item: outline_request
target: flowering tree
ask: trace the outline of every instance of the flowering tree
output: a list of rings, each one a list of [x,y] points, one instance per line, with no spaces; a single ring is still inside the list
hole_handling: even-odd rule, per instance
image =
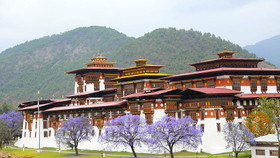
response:
[[[5,135],[6,139],[5,141],[8,142],[13,138],[21,133],[22,125],[23,118],[21,113],[20,112],[12,111],[7,112],[9,113],[4,113],[0,116],[0,120],[1,120],[6,123],[5,124],[8,131],[8,135]]]
[[[131,149],[133,153],[134,157],[137,157],[135,150],[135,146],[141,146],[141,144],[144,140],[146,134],[145,132],[146,126],[147,128],[146,120],[141,118],[137,115],[133,115],[129,114],[130,115],[120,116],[112,120],[111,123],[106,123],[107,127],[105,127],[105,131],[102,135],[101,137],[101,141],[105,143],[111,143],[115,146],[123,145],[124,146],[129,146]]]
[[[159,121],[155,123],[149,127],[148,132],[150,134],[150,138],[147,141],[150,147],[155,150],[158,149],[164,150],[169,152],[171,156],[171,158],[174,158],[173,151],[174,146],[179,145],[183,145],[190,148],[194,149],[198,148],[197,147],[202,141],[201,139],[202,135],[201,131],[194,126],[193,127],[193,123],[194,121],[189,117],[182,118],[180,119],[176,119],[172,117],[165,116]]]
[[[57,130],[56,140],[59,146],[60,146],[61,143],[65,144],[69,144],[70,143],[74,145],[75,149],[76,155],[78,155],[78,150],[77,148],[79,143],[84,140],[90,140],[90,136],[92,135],[91,129],[92,131],[92,127],[88,118],[82,116],[75,118],[71,117],[67,120],[62,123],[59,127],[58,132]]]
[[[226,140],[227,144],[226,148],[232,148],[233,152],[235,153],[235,157],[237,158],[239,153],[244,150],[250,148],[250,144],[255,144],[254,136],[253,133],[249,132],[249,130],[246,126],[239,124],[235,124],[231,122],[229,122],[225,124],[223,129],[223,133],[225,137],[225,142]]]
[[[280,135],[279,137],[280,129],[280,116],[279,118],[280,112],[280,100],[275,98],[271,98],[269,99],[265,97],[261,98],[258,101],[260,105],[258,108],[258,110],[264,113],[268,116],[269,120],[269,121],[273,126],[275,128],[278,142],[278,151],[280,151]],[[278,158],[280,158],[280,152],[278,152]]]
[[[9,135],[9,132],[7,127],[7,123],[0,119],[0,148],[2,151],[2,147],[6,142]]]
[[[275,132],[275,128],[274,130],[273,125],[269,118],[267,114],[259,110],[253,110],[255,111],[251,112],[245,120],[245,126],[249,128],[249,131],[253,133],[256,137],[263,136],[269,134],[274,134]]]

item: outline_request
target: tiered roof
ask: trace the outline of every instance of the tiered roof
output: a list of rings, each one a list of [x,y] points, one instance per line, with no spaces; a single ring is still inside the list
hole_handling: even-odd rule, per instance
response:
[[[117,67],[114,67],[114,62],[107,62],[108,57],[102,57],[99,52],[97,57],[94,57],[89,59],[93,61],[84,65],[87,65],[87,68],[84,68],[72,71],[66,72],[66,73],[70,74],[75,73],[79,73],[96,72],[100,72],[104,71],[109,72],[118,72],[118,69],[121,69]]]
[[[97,103],[86,105],[74,106],[70,106],[56,107],[45,110],[44,112],[63,111],[72,110],[91,109],[108,108],[113,107],[119,107],[121,108],[125,106],[127,101],[113,101],[111,102]]]
[[[140,59],[134,61],[136,64],[137,65],[132,67],[121,69],[120,70],[122,75],[119,77],[112,80],[119,81],[127,81],[137,79],[156,79],[161,77],[170,76],[170,74],[167,74],[159,73],[159,69],[162,67],[164,67],[164,65],[156,65],[146,64],[147,60],[148,61],[150,60],[142,59],[140,56]]]
[[[163,80],[177,81],[191,79],[209,77],[217,76],[222,75],[279,75],[280,69],[264,68],[258,68],[258,63],[264,61],[264,59],[258,59],[238,58],[234,58],[231,56],[237,52],[232,51],[228,51],[225,47],[224,51],[223,51],[216,53],[219,57],[220,58],[216,59],[208,60],[191,64],[190,65],[195,67],[197,71],[180,74],[172,76],[169,76],[161,78]]]

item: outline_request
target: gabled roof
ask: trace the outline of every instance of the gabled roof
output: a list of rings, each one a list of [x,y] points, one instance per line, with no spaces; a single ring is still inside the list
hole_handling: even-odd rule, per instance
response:
[[[238,91],[225,88],[189,88],[183,91],[194,91],[199,92],[205,94],[238,94],[243,92]]]
[[[45,110],[44,112],[62,111],[72,110],[87,109],[102,108],[109,107],[113,107],[125,105],[127,101],[113,101],[111,102],[96,103],[87,105],[70,106],[56,107],[49,109]]]
[[[269,93],[267,94],[242,94],[234,95],[237,97],[241,99],[245,99],[256,98],[264,97],[273,98],[280,98],[280,93]]]
[[[188,88],[178,94],[180,94],[185,98],[191,98],[196,97],[194,98],[201,97],[218,96],[225,97],[234,96],[234,95],[242,93],[242,92],[225,88]]]
[[[255,139],[256,142],[261,142],[259,143],[263,142],[278,143],[277,136],[276,134],[268,134],[268,135],[257,137]]]
[[[90,72],[98,70],[109,70],[113,71],[118,72],[118,70],[121,68],[117,67],[86,67],[88,68],[84,68],[72,71],[67,72],[65,72],[69,74],[76,73],[81,73]]]
[[[63,105],[67,104],[71,102],[71,99],[50,99],[49,102],[41,104],[39,104],[39,108],[45,107],[49,105],[51,106],[52,105]],[[19,111],[29,110],[33,110],[38,108],[38,106],[34,100],[34,102],[35,104],[27,106],[20,108],[19,107]]]
[[[107,89],[99,91],[88,92],[80,93],[75,94],[66,96],[68,98],[81,98],[96,97],[101,97],[106,94],[113,93],[114,93],[118,90],[115,88],[109,88],[111,89]]]
[[[172,93],[175,94],[177,94],[182,90],[178,89],[166,89],[164,90],[160,90],[148,93],[143,92],[139,93],[132,94],[122,97],[123,99],[132,98],[137,98],[151,96],[157,96],[164,95],[168,95]]]
[[[265,60],[263,59],[258,59],[244,58],[217,58],[219,59],[214,59],[203,61],[190,64],[189,65],[193,66],[206,63],[211,63],[213,62],[225,60],[226,61],[253,61],[260,62]]]
[[[256,75],[262,75],[262,73],[268,73],[278,75],[280,75],[280,69],[264,68],[237,68],[227,67],[223,67],[221,68],[217,68],[206,70],[197,71],[180,74],[161,78],[163,80],[168,80],[172,81],[189,79],[193,79],[201,77],[211,76],[225,74],[237,74]]]
[[[170,76],[170,74],[154,73],[143,73],[141,74],[132,75],[128,76],[124,76],[112,79],[112,81],[130,81],[136,79],[156,79],[167,76]]]

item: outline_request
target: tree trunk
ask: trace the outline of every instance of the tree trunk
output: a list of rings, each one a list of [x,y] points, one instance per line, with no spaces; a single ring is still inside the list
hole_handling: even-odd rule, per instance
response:
[[[174,156],[172,148],[170,146],[170,154],[171,158],[174,158]]]
[[[133,146],[131,146],[131,147],[134,157],[137,157],[136,153]]]
[[[76,155],[78,155],[78,151],[76,143],[74,146],[75,148]]]
[[[238,158],[238,152],[235,152],[235,157]]]

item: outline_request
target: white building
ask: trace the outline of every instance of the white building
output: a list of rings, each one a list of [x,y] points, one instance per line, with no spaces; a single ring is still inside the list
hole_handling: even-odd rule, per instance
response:
[[[255,138],[256,144],[255,146],[251,146],[251,152],[252,158],[277,158],[278,156],[278,144],[279,144],[277,139],[277,135],[275,134],[270,134],[268,135],[262,136]]]
[[[98,135],[102,133],[104,122],[108,121],[116,117],[130,113],[146,118],[148,124],[151,124],[166,114],[178,118],[188,115],[195,121],[197,126],[200,126],[204,133],[202,138],[203,144],[199,146],[198,151],[202,150],[211,153],[217,153],[231,151],[225,148],[226,144],[222,131],[223,126],[227,121],[242,122],[250,112],[254,108],[258,105],[257,99],[262,96],[276,98],[280,98],[280,69],[258,68],[257,65],[264,59],[255,59],[233,58],[232,56],[235,52],[224,50],[225,51],[217,53],[220,58],[191,64],[197,71],[172,76],[168,74],[159,73],[159,69],[164,65],[157,65],[145,64],[149,60],[141,59],[135,60],[136,66],[123,69],[113,67],[113,63],[106,62],[107,58],[99,56],[91,59],[92,63],[86,64],[89,67],[69,72],[76,74],[74,94],[63,100],[40,100],[40,114],[38,119],[36,101],[23,103],[19,105],[19,109],[23,112],[24,118],[22,136],[19,146],[23,145],[27,147],[38,148],[38,129],[37,124],[40,122],[41,147],[56,147],[54,136],[59,125],[70,116],[78,116],[83,113],[90,118],[96,134],[91,142],[84,143],[78,148],[101,150],[104,148],[97,142]],[[143,152],[149,152],[145,149],[139,149]]]

